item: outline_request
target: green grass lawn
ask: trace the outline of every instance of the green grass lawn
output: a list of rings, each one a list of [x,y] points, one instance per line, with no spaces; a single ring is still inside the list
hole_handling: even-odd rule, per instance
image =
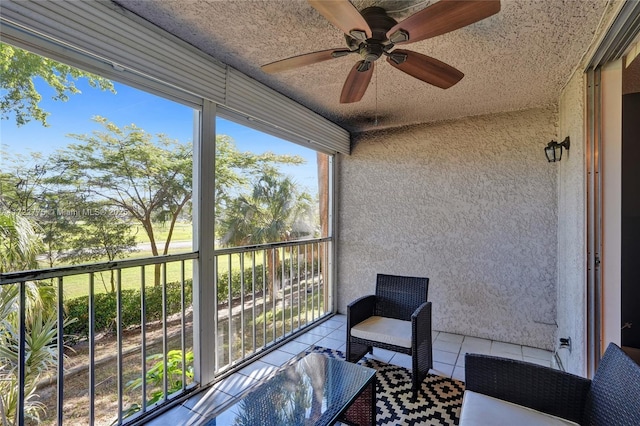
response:
[[[65,298],[70,299],[88,295],[89,293],[89,274],[82,274],[65,277],[63,286]],[[124,268],[121,272],[121,287],[123,290],[128,289],[140,289],[142,284],[142,280],[141,276],[143,267]],[[110,290],[110,272],[94,273],[94,289],[95,293],[104,293]],[[171,282],[180,281],[182,273],[181,261],[168,263],[166,266],[166,281]],[[145,282],[146,286],[154,286],[154,265],[144,266]],[[184,275],[185,279],[192,279],[193,275],[193,260],[184,260]],[[220,256],[218,264],[218,270],[220,274],[226,273],[229,268],[228,256]],[[232,270],[239,270],[241,267],[239,255],[233,255],[231,265]],[[143,251],[132,254],[137,258],[142,257],[151,257],[151,251]],[[252,267],[251,255],[246,255],[244,262],[244,269]],[[256,266],[262,265],[262,258],[256,256]]]
[[[63,286],[65,298],[70,299],[89,295],[89,273],[64,277]],[[134,267],[121,270],[121,289],[140,289],[142,285],[142,267]],[[170,242],[192,241],[192,223],[178,222],[175,226]],[[111,274],[108,272],[94,273],[94,293],[104,293],[111,290]],[[180,282],[182,275],[182,262],[171,262],[166,265],[166,282]],[[154,265],[144,267],[145,286],[154,286]],[[168,234],[168,226],[155,225],[156,235],[156,241],[164,243]],[[141,244],[150,242],[143,228],[138,225],[134,227],[136,234],[136,241]],[[219,257],[217,268],[220,274],[226,273],[229,268],[228,256]],[[189,281],[193,276],[193,260],[185,260],[184,265],[184,278]],[[125,259],[152,257],[151,250],[141,250],[129,254]],[[231,270],[241,270],[240,256],[236,254],[232,256]],[[191,248],[172,248],[168,254],[174,254],[188,252]],[[256,253],[255,266],[263,266],[263,255]],[[252,264],[252,259],[250,255],[246,255],[244,261],[244,268],[250,268]],[[68,266],[70,263],[58,263],[55,267]],[[117,282],[117,276],[114,274],[114,282]],[[289,257],[289,253],[285,253],[285,258]],[[106,261],[106,258],[95,262]]]
[[[121,269],[121,289],[140,289],[142,284],[142,271],[144,268],[145,282],[146,286],[154,286],[154,273],[155,269],[154,265],[150,265],[143,267],[137,267]],[[89,294],[89,274],[69,276],[64,278],[64,294],[66,299],[72,299]],[[94,273],[94,289],[95,293],[106,293],[111,288],[109,272]],[[180,281],[182,274],[182,262],[171,262],[166,265],[166,282]],[[186,260],[184,263],[184,275],[185,279],[192,279],[193,273],[193,260]],[[114,271],[115,281],[117,284],[117,277]]]
[[[89,291],[89,273],[64,277],[64,290],[65,298],[70,299],[88,295]],[[141,276],[141,267],[122,269],[121,276],[121,289],[140,289],[142,281]],[[192,223],[179,222],[175,224],[171,240],[172,243],[180,241],[192,241]],[[96,293],[104,293],[111,288],[110,272],[94,273],[94,287]],[[166,265],[166,282],[179,281],[182,275],[181,262],[173,262]],[[170,224],[154,224],[156,242],[162,243],[167,239]],[[136,242],[140,244],[149,243],[148,237],[141,225],[135,225],[132,230],[136,237]],[[145,271],[145,282],[148,287],[154,285],[154,266],[146,266]],[[151,250],[142,250],[130,253],[127,259],[149,257],[153,256]],[[193,261],[189,260],[184,262],[184,279],[192,279]],[[170,250],[170,254],[189,251],[188,247]],[[59,263],[54,266],[67,266],[71,263]],[[227,268],[226,264],[220,268],[226,272]],[[159,245],[159,250],[163,250],[163,244]],[[106,261],[106,258],[95,262]],[[239,264],[239,259],[235,263]]]
[[[177,222],[174,227],[171,241],[191,241],[193,233],[192,230],[192,223]],[[169,223],[165,224],[154,224],[154,237],[157,242],[165,242],[168,235],[169,229]],[[148,243],[149,239],[145,230],[141,225],[136,225],[132,227],[132,232],[135,236],[137,243]]]

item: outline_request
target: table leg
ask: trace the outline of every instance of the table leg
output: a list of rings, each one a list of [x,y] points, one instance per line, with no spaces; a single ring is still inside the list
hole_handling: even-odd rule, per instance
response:
[[[371,381],[348,409],[343,416],[342,421],[348,424],[360,426],[376,426],[376,382],[375,377]]]

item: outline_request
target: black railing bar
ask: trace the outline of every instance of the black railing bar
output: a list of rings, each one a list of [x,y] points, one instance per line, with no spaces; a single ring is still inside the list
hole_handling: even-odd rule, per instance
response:
[[[240,253],[239,256],[240,271],[240,275],[241,295],[240,293],[241,305],[240,315],[241,317],[241,350],[242,358],[244,358],[246,354],[245,351],[245,338],[244,340],[245,332],[245,290],[244,269],[245,271],[244,262],[244,254]]]
[[[57,378],[57,420],[59,426],[63,424],[64,387],[64,305],[63,282],[63,277],[58,277],[57,300],[57,349],[58,353]]]
[[[300,317],[301,313],[301,291],[300,286],[301,288],[300,265],[300,246],[296,246],[296,253],[297,275],[297,285],[298,293],[297,298],[298,320],[298,326],[300,326],[301,321]]]
[[[276,303],[275,298],[276,288],[275,288],[277,272],[276,263],[276,249],[270,249],[271,253],[272,263],[273,267],[271,271],[271,293],[270,295],[272,303],[273,340],[271,341],[276,342],[276,325],[277,321],[276,314]]]
[[[281,248],[282,253],[281,258],[282,260],[280,265],[281,267],[281,274],[280,287],[282,291],[282,311],[281,309],[282,315],[282,336],[286,336],[286,326],[285,328],[286,320],[285,312],[286,308],[286,301],[284,289],[285,274],[286,258],[286,245]]]
[[[214,250],[214,255],[225,255],[227,254],[245,252],[255,250],[266,250],[274,248],[286,247],[307,244],[315,242],[322,242],[331,241],[331,237],[324,237],[326,238],[300,240],[280,242],[261,244],[240,246],[228,248],[223,248]]]
[[[95,296],[95,291],[94,273],[90,273],[89,276],[89,353],[89,394],[89,424],[93,425],[95,421]]]
[[[304,254],[305,264],[304,268],[305,284],[304,295],[305,317],[305,324],[308,324],[309,320],[308,319],[308,296],[307,292],[308,288],[308,245],[305,244],[304,249]]]
[[[176,261],[192,259],[197,259],[200,252],[190,252],[186,253],[165,255],[148,257],[136,259],[128,259],[109,262],[103,262],[81,265],[75,265],[52,268],[5,273],[0,275],[0,285],[16,283],[22,281],[30,281],[41,280],[65,276],[101,272],[139,266],[166,263]]]
[[[141,292],[140,290],[141,304],[141,362],[142,386],[141,385],[142,399],[141,404],[143,413],[147,410],[147,401],[146,397],[147,393],[146,374],[147,374],[146,355],[146,347],[147,343],[146,334],[146,278],[145,274],[146,270],[146,266],[141,266]]]
[[[293,246],[289,248],[290,253],[289,254],[290,258],[289,259],[290,279],[289,277],[290,302],[291,320],[291,333],[294,329],[293,307],[294,303],[293,292],[293,276],[294,278],[293,269]],[[299,315],[299,311],[298,309],[297,315]]]
[[[315,263],[314,246],[315,245],[311,244],[311,291],[312,289],[311,296],[311,321],[315,321],[315,285],[314,287],[315,279]]]
[[[256,254],[254,250],[252,253],[252,302],[253,300],[252,307],[252,350],[255,354],[256,350],[256,302],[255,304],[256,296]],[[264,298],[264,290],[263,292],[263,300]],[[264,270],[264,264],[263,267]]]
[[[319,289],[320,291],[320,285],[322,285],[322,293],[321,293],[323,301],[323,311],[327,310],[328,301],[328,297],[327,286],[324,279],[323,275],[328,267],[328,259],[327,250],[328,246],[323,244],[322,251],[322,267],[319,273],[318,281]]]
[[[232,338],[233,334],[232,329],[233,322],[232,307],[232,254],[229,254],[228,257],[227,281],[228,289],[228,303],[227,307],[228,311],[228,337],[227,335],[228,343],[228,365],[231,365],[233,362],[233,345]]]
[[[165,262],[162,266],[162,326],[163,328],[162,333],[163,355],[163,372],[165,373],[163,376],[163,385],[164,401],[167,401],[168,395],[168,354],[167,313],[167,266]]]
[[[322,248],[322,254],[321,252],[322,259],[320,264],[322,265],[318,272],[318,286],[319,294],[323,301],[322,309],[323,313],[326,309],[326,303],[327,299],[326,298],[327,294],[326,289],[322,275],[327,267],[326,244],[321,247],[318,247],[319,252]],[[321,286],[322,283],[322,288]]]
[[[117,269],[116,305],[117,331],[117,386],[118,400],[117,404],[118,412],[118,424],[122,424],[123,416],[123,375],[122,330],[122,280],[121,269]]]
[[[329,289],[330,274],[329,273],[331,260],[329,254],[329,244],[323,244],[324,252],[324,260],[322,274],[318,279],[322,279],[324,303],[324,311],[327,312],[327,310],[332,310],[333,308],[329,303],[329,298],[330,294]]]
[[[327,246],[326,244],[322,246],[322,263],[319,268],[320,275],[318,277],[318,286],[322,285],[322,300],[324,300],[323,307],[323,311],[326,312],[328,308],[329,304],[329,290],[327,290],[327,284],[325,280],[325,271],[327,271],[329,267],[329,256],[327,250]]]
[[[317,286],[318,304],[318,316],[320,316],[325,309],[324,302],[321,310],[320,304],[320,300],[322,299],[323,293],[321,293],[320,283],[321,279],[321,275],[324,270],[324,259],[323,257],[320,242],[317,246],[318,264],[317,270],[318,280]]]
[[[187,368],[186,361],[186,323],[185,312],[186,308],[185,287],[185,262],[184,259],[181,263],[181,330],[181,343],[182,365],[182,390],[186,389],[186,372]]]
[[[214,301],[213,300],[214,318],[213,316],[214,323],[213,330],[215,342],[214,349],[214,371],[218,371],[220,367],[219,362],[219,352],[220,348],[217,341],[219,323],[218,318],[219,313],[218,310],[218,289],[219,283],[216,278],[213,283],[214,289],[213,293]],[[215,256],[213,260],[213,276],[216,277],[218,276],[219,264],[219,257]],[[200,304],[206,303],[207,302],[201,301]],[[193,315],[196,315],[195,311]],[[196,331],[194,329],[194,334]]]
[[[266,346],[267,338],[267,305],[266,307],[268,285],[267,280],[267,265],[266,250],[263,250],[262,253],[263,269],[262,267],[263,283],[262,289],[263,295],[262,299],[263,303],[263,309],[262,314],[264,318],[263,323],[264,332],[263,333],[263,343],[262,347],[264,348]]]
[[[318,281],[317,284],[318,310],[318,315],[321,315],[324,310],[324,307],[321,307],[321,302],[323,293],[321,292],[320,283],[321,279],[320,277],[324,268],[323,259],[322,248],[319,243],[317,246],[318,265],[317,270]]]
[[[322,296],[320,288],[320,275],[323,268],[323,263],[321,249],[320,244],[318,244],[316,250],[316,254],[318,258],[318,262],[316,274],[318,278],[316,283],[314,278],[313,286],[317,285],[317,292],[316,294],[318,299],[317,303],[317,307],[318,315],[321,315],[323,309],[321,309],[321,302]]]
[[[25,384],[26,362],[26,312],[27,308],[26,303],[26,281],[20,282],[19,291],[20,306],[19,315],[19,333],[18,356],[18,390],[17,413],[17,417],[18,425],[24,425],[25,397]]]
[[[318,275],[318,316],[320,316],[322,311],[320,308],[320,300],[322,296],[322,294],[320,294],[320,279],[322,260],[322,254],[320,248],[320,243],[318,243],[318,245],[316,249],[316,251],[318,258],[318,265],[316,273],[317,274],[313,274],[314,278],[314,283],[315,281],[315,276]]]

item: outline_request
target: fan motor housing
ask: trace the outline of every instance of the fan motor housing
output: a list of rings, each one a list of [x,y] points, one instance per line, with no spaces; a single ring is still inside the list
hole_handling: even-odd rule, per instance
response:
[[[377,7],[369,7],[364,9],[360,12],[371,29],[372,37],[357,44],[357,50],[366,62],[373,62],[380,58],[389,47],[391,47],[386,35],[389,29],[396,25],[397,21],[389,16],[383,8]],[[357,43],[354,39],[353,44]]]
[[[371,40],[376,40],[380,42],[383,42],[387,40],[386,34],[391,28],[397,24],[397,21],[388,15],[384,9],[380,7],[369,7],[364,9],[360,12],[363,17],[371,29],[372,35]]]

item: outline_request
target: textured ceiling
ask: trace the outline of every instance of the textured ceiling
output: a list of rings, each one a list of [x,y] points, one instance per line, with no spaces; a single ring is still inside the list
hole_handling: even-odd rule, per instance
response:
[[[556,103],[560,92],[592,42],[599,23],[609,4],[609,0],[503,0],[499,14],[445,35],[402,46],[444,61],[466,74],[457,85],[445,90],[424,83],[394,68],[382,60],[376,61],[376,70],[366,93],[360,103],[340,104],[339,97],[345,78],[360,56],[352,55],[277,74],[267,75],[260,70],[260,65],[292,56],[320,50],[345,47],[343,34],[307,3],[299,0],[234,1],[170,0],[116,0],[119,4],[207,53],[284,94],[353,132],[536,107]],[[398,22],[435,1],[414,1],[352,0],[358,11],[369,6],[381,6]]]

